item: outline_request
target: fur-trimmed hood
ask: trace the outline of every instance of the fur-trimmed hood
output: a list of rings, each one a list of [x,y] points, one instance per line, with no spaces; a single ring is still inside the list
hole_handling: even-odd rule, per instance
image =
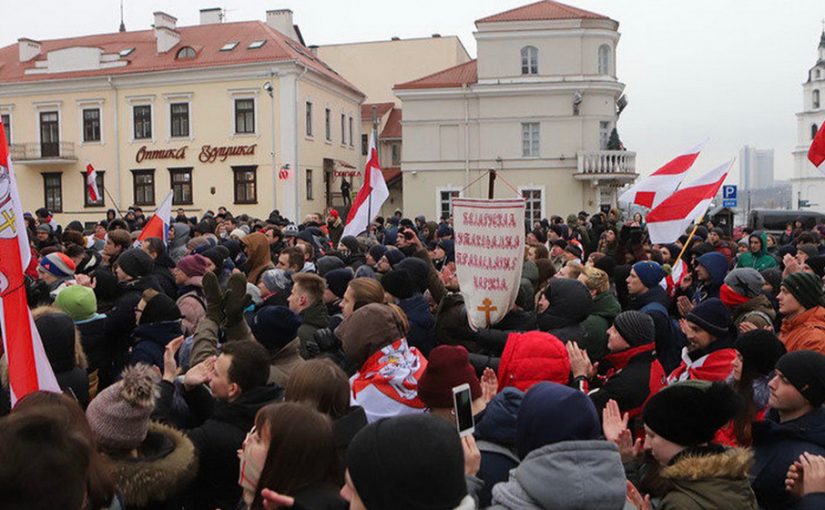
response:
[[[668,486],[660,508],[686,510],[709,510],[718,509],[757,510],[757,503],[748,476],[753,457],[750,450],[738,448],[724,450],[717,446],[711,446],[685,452],[675,462],[661,471],[661,476]]]
[[[180,432],[168,426],[151,421],[146,439],[139,449],[139,457],[117,456],[108,456],[115,476],[118,491],[122,494],[126,506],[130,508],[143,508],[155,503],[168,501],[180,497],[197,473],[197,462],[195,449],[191,441]]]
[[[664,468],[661,473],[662,477],[673,480],[700,480],[710,478],[740,479],[747,478],[753,460],[753,456],[750,450],[742,448],[732,448],[719,453],[707,455],[693,455],[689,454],[679,459],[671,465]]]

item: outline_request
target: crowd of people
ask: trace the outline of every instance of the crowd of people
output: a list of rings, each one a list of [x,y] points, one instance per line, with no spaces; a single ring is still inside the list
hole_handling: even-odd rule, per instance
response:
[[[5,356],[0,364],[0,508],[85,510],[190,509],[417,509],[808,510],[825,509],[825,226],[797,221],[779,235],[703,224],[693,228],[673,244],[651,245],[641,213],[623,220],[618,210],[557,216],[527,226],[521,284],[515,303],[501,321],[486,329],[471,329],[456,273],[452,218],[380,217],[361,236],[343,236],[343,221],[335,210],[309,215],[299,225],[274,212],[264,220],[220,208],[190,219],[181,208],[171,220],[167,238],[138,238],[147,218],[137,207],[121,216],[114,210],[92,228],[76,221],[60,226],[44,208],[26,217],[33,261],[25,271],[27,296],[47,356],[63,393],[32,392],[11,405]],[[466,384],[470,389],[474,431],[459,435],[453,389]]]

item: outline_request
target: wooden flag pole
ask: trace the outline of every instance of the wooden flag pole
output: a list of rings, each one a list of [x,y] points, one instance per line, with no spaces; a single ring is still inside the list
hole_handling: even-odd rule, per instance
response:
[[[694,227],[688,237],[688,238],[683,245],[681,250],[679,254],[676,258],[671,265],[671,267],[675,267],[676,265],[682,257],[684,253],[689,245],[691,240],[694,236],[697,230],[699,225],[703,222],[704,216],[703,214],[695,223]]]

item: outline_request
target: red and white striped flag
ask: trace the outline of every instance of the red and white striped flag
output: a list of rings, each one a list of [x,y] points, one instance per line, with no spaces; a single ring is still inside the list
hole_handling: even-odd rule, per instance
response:
[[[674,243],[690,224],[690,223],[704,214],[727,176],[734,161],[733,159],[704,175],[673,193],[647,215],[646,219],[651,243],[656,244]]]
[[[165,245],[168,241],[168,230],[171,217],[171,212],[173,196],[173,192],[171,189],[164,199],[144,226],[134,244],[135,247],[140,247],[143,240],[154,237],[164,240]]]
[[[389,192],[378,161],[375,136],[374,130],[370,137],[369,158],[366,163],[363,183],[352,204],[348,214],[345,227],[342,236],[356,236],[365,231],[374,217],[378,216],[382,205],[389,196]]]
[[[12,406],[19,399],[31,392],[42,390],[57,392],[61,391],[47,357],[27,303],[24,279],[24,271],[31,259],[31,251],[11,160],[3,127],[0,123],[0,324],[3,334],[2,341],[8,364],[8,375]]]
[[[686,265],[683,259],[680,259],[673,264],[671,269],[671,273],[664,278],[660,283],[660,284],[667,292],[669,296],[673,297],[677,288],[679,287],[683,278],[688,272]]]
[[[647,177],[638,182],[620,196],[618,201],[630,205],[637,205],[651,209],[657,206],[676,190],[699,155],[707,140],[706,140],[670,161]]]
[[[86,167],[86,183],[89,195],[91,202],[98,202],[100,195],[97,187],[97,183],[96,181],[97,175],[93,166],[90,162]]]

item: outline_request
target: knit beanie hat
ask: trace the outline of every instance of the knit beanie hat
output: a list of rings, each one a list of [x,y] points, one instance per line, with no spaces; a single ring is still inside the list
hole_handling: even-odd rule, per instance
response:
[[[292,285],[291,272],[280,269],[271,269],[262,273],[261,280],[269,292],[274,293],[287,293],[291,291]]]
[[[393,267],[399,262],[405,258],[404,254],[401,250],[395,249],[389,249],[385,252],[384,256],[390,264],[391,267]]]
[[[131,450],[136,448],[146,439],[151,415],[155,407],[155,400],[159,393],[157,383],[158,377],[152,367],[144,364],[138,364],[124,369],[120,381],[106,388],[91,401],[86,412],[87,419],[99,445],[105,448],[120,450]]]
[[[383,257],[387,250],[386,246],[380,244],[372,246],[367,253],[377,262]]]
[[[819,256],[810,257],[806,259],[805,263],[821,280],[825,275],[825,255],[817,255]]]
[[[56,277],[65,277],[72,276],[75,272],[76,266],[73,260],[63,253],[59,252],[55,252],[47,255],[40,261],[39,265],[42,269]]]
[[[600,420],[592,400],[584,393],[570,387],[550,382],[540,382],[528,390],[518,411],[516,447],[519,457],[524,458],[532,451],[544,446],[565,441],[588,440],[597,439],[601,433]]]
[[[697,325],[701,328],[717,338],[726,336],[730,333],[731,327],[731,318],[729,310],[719,298],[710,298],[696,305],[686,317],[687,320]]]
[[[72,285],[61,291],[57,296],[55,301],[55,305],[70,316],[75,321],[80,321],[88,319],[94,315],[97,311],[97,301],[94,291],[90,288],[79,285]]]
[[[284,306],[264,306],[254,314],[249,322],[250,329],[256,340],[272,353],[277,352],[290,342],[296,338],[298,328],[301,324],[300,317]]]
[[[35,324],[42,341],[46,355],[52,368],[55,373],[67,372],[76,366],[75,326],[71,317],[64,313],[48,313],[37,318]]]
[[[393,269],[405,270],[410,276],[416,289],[423,294],[428,288],[429,275],[432,270],[432,264],[420,258],[414,256],[405,258],[396,264],[393,265]]]
[[[443,223],[438,226],[436,234],[438,238],[449,237],[453,236],[453,229],[447,224]]]
[[[176,268],[185,273],[187,277],[202,276],[207,272],[207,263],[208,259],[204,256],[199,254],[195,254],[191,255],[188,255],[182,258],[176,263]]]
[[[464,458],[462,446],[455,425],[441,418],[427,414],[415,414],[380,420],[365,427],[355,435],[346,451],[346,465],[353,484],[365,507],[371,510],[391,510],[401,508],[408,510],[452,509],[458,507],[467,494],[467,489],[464,474]]]
[[[543,229],[536,227],[538,228],[534,228],[531,232],[536,238],[538,242],[543,244],[547,242],[547,236]]]
[[[751,268],[737,268],[729,272],[724,280],[724,284],[739,295],[749,298],[754,298],[762,294],[762,287],[765,281],[763,276],[755,269]]]
[[[607,255],[597,259],[593,264],[594,268],[600,269],[607,273],[608,277],[612,280],[614,276],[616,265],[615,259],[611,255]]]
[[[163,293],[151,292],[148,290],[143,293],[142,299],[146,300],[150,298],[146,303],[145,307],[140,315],[139,324],[148,324],[172,321],[181,319],[181,313],[175,301],[167,295]],[[151,293],[155,296],[150,297]]]
[[[666,387],[650,397],[643,410],[643,421],[653,432],[667,440],[681,446],[694,446],[711,441],[717,430],[728,422],[736,413],[742,401],[726,382],[712,382],[697,380],[689,380]]]
[[[742,358],[743,372],[750,372],[757,376],[764,376],[770,374],[774,369],[778,360],[786,353],[786,348],[773,332],[762,329],[758,329],[742,334],[735,342],[735,348],[740,354]]]
[[[565,253],[566,252],[571,254],[578,259],[581,259],[582,255],[582,248],[575,244],[570,243],[565,249]]]
[[[412,297],[416,290],[415,286],[412,279],[407,271],[400,269],[394,269],[383,276],[381,283],[385,291],[399,299],[406,299]]]
[[[220,271],[222,269],[225,259],[229,257],[230,253],[229,249],[221,245],[219,245],[212,248],[205,250],[200,254],[210,260],[215,266],[217,271]]]
[[[614,320],[613,325],[619,333],[631,347],[635,347],[651,343],[655,340],[655,327],[653,319],[649,314],[634,310],[630,310],[620,313]]]
[[[343,298],[345,292],[349,283],[354,278],[353,271],[347,267],[342,268],[333,270],[326,273],[325,277],[327,284],[327,286],[334,295],[339,298]]]
[[[657,263],[652,261],[641,261],[634,264],[632,268],[636,273],[643,284],[647,288],[654,288],[665,277],[665,273],[661,266]]]
[[[469,384],[473,401],[482,395],[480,383],[473,367],[469,362],[468,352],[464,346],[441,345],[431,350],[426,369],[418,381],[418,396],[425,405],[430,408],[450,409],[454,406],[452,388],[465,383]]]
[[[823,304],[823,285],[822,280],[813,274],[805,272],[797,272],[789,275],[782,282],[781,286],[787,289],[806,310]]]
[[[316,267],[317,271],[320,276],[325,277],[327,273],[334,270],[344,268],[345,264],[343,260],[336,256],[328,256],[323,256],[317,259],[316,263]]]
[[[808,258],[815,257],[819,254],[817,249],[815,246],[808,244],[801,244],[797,246],[797,253],[801,252],[806,254]]]
[[[150,274],[154,265],[154,261],[146,252],[139,248],[130,248],[121,253],[116,260],[116,264],[120,267],[122,271],[133,278],[138,278],[146,276]]]
[[[785,354],[776,362],[776,369],[810,402],[813,407],[818,408],[825,402],[825,355],[814,351],[806,350],[801,350]]]
[[[360,253],[361,251],[358,241],[354,236],[349,235],[341,238],[340,243],[344,245],[351,253]]]
[[[770,284],[774,292],[778,292],[781,285],[782,279],[782,273],[780,269],[776,268],[762,269],[760,273],[768,284]]]

